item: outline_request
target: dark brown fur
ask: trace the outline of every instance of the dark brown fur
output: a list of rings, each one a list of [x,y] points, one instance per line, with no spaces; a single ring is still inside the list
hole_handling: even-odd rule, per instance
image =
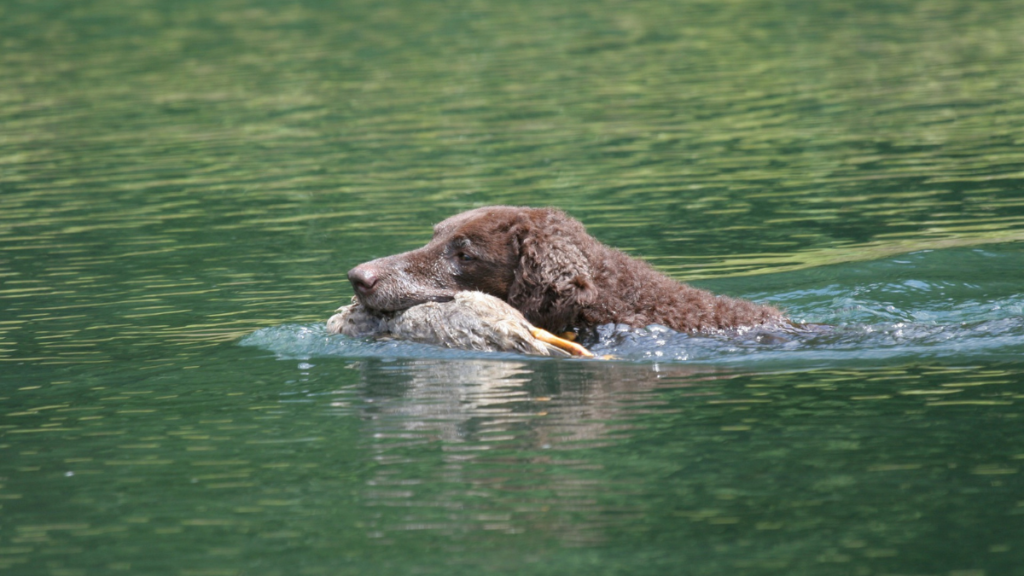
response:
[[[444,301],[463,290],[479,290],[503,299],[522,312],[530,322],[549,331],[590,330],[601,324],[620,323],[640,327],[655,323],[686,332],[744,327],[786,321],[781,312],[774,308],[715,294],[680,283],[656,271],[648,264],[607,246],[587,234],[582,224],[556,209],[501,206],[492,206],[457,214],[435,226],[433,239],[423,248],[361,264],[348,273],[357,295],[366,308],[383,311],[401,310],[426,301]]]

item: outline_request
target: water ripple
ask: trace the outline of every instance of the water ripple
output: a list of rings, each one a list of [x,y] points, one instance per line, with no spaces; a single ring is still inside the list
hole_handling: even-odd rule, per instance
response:
[[[890,361],[917,358],[1012,360],[1024,351],[1024,294],[1017,293],[1020,255],[1011,247],[981,254],[973,250],[921,252],[873,262],[832,266],[826,275],[842,282],[807,286],[777,294],[759,293],[755,296],[787,309],[790,316],[807,327],[781,330],[760,329],[695,335],[680,334],[656,325],[641,329],[610,325],[602,327],[591,351],[624,361],[729,364],[779,364],[794,367],[822,362]],[[306,358],[319,356],[417,358],[492,358],[487,353],[452,351],[420,344],[392,341],[375,342],[327,334],[323,324],[308,325],[292,324],[262,329],[245,337],[241,343],[270,351],[284,358]],[[947,266],[965,265],[1006,267],[1006,275],[969,281],[950,278]],[[822,270],[771,276],[770,282],[790,286],[818,282]]]

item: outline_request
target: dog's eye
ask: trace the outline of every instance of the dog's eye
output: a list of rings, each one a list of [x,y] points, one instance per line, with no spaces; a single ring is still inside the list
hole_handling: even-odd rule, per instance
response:
[[[469,254],[465,253],[461,253],[458,257],[461,262],[470,262],[474,260],[475,260],[475,258]]]

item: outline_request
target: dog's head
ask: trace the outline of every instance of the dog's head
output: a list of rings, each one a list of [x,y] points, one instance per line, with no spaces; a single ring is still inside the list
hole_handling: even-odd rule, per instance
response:
[[[368,308],[381,311],[398,311],[424,302],[450,300],[458,291],[477,290],[505,300],[518,309],[535,325],[552,330],[564,330],[572,327],[580,307],[592,303],[597,295],[592,282],[591,266],[584,252],[588,244],[595,241],[586,234],[582,225],[558,210],[503,206],[493,206],[476,209],[453,216],[435,226],[433,239],[425,246],[416,250],[367,262],[352,269],[348,275],[358,298]]]

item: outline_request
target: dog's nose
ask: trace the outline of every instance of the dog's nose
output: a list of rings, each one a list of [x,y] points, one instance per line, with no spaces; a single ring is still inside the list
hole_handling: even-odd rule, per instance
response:
[[[354,289],[359,295],[365,295],[372,292],[379,279],[377,273],[371,268],[363,264],[352,269],[348,273],[348,278]]]

